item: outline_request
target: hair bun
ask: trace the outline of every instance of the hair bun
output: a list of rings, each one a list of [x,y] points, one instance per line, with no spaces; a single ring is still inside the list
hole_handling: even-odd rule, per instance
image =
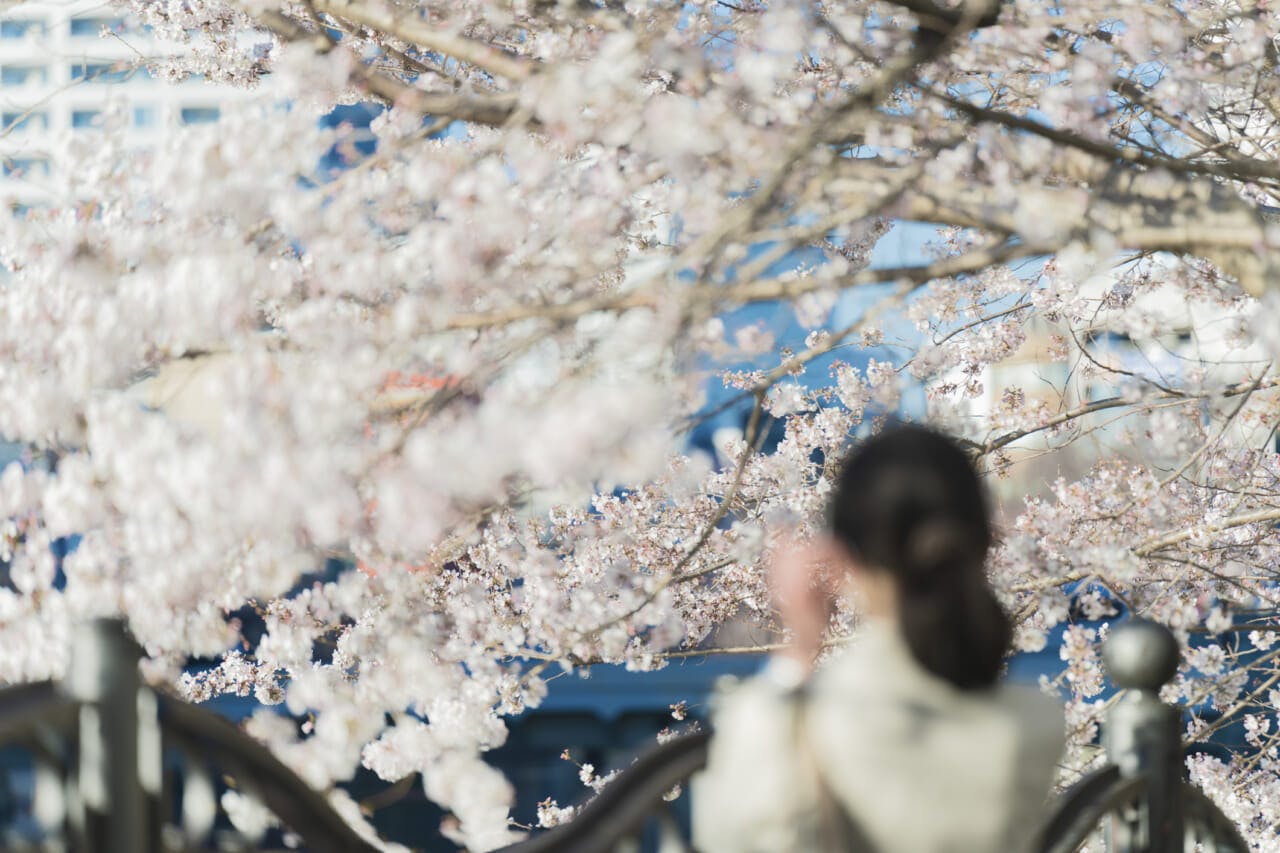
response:
[[[902,568],[909,588],[913,591],[926,591],[940,584],[960,580],[963,575],[964,565],[974,560],[974,539],[966,528],[956,521],[942,517],[927,518],[912,528],[903,549],[904,564]]]

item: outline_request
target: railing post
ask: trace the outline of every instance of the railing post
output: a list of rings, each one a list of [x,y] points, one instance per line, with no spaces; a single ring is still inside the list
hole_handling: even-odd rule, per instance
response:
[[[1111,680],[1126,691],[1109,713],[1104,728],[1104,744],[1110,760],[1124,777],[1144,777],[1144,792],[1137,812],[1112,821],[1108,848],[1117,853],[1181,853],[1184,834],[1180,797],[1185,771],[1181,742],[1181,709],[1162,703],[1158,690],[1176,675],[1179,654],[1177,641],[1168,629],[1151,621],[1133,620],[1115,629],[1103,648],[1103,657]]]
[[[139,773],[139,694],[141,685],[138,670],[141,652],[118,619],[98,619],[80,627],[74,636],[66,689],[81,705],[79,727],[79,766],[76,774],[79,804],[83,810],[82,841],[94,851],[152,853],[152,833],[149,827],[147,799]]]

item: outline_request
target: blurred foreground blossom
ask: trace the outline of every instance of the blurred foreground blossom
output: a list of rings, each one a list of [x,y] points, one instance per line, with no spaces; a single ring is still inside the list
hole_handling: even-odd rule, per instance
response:
[[[1006,522],[988,568],[1026,650],[1062,643],[1062,669],[1045,680],[1068,695],[1073,771],[1089,764],[1100,631],[1061,625],[1135,610],[1171,625],[1184,640],[1221,637],[1222,658],[1187,658],[1178,684],[1188,700],[1217,702],[1224,720],[1275,716],[1265,694],[1280,552],[1280,470],[1272,443],[1280,405],[1277,295],[1274,43],[1280,10],[1227,2],[936,3],[840,2],[818,6],[713,2],[583,5],[465,0],[450,5],[323,0],[307,4],[129,1],[119,5],[186,52],[140,63],[251,87],[269,72],[290,103],[245,99],[211,125],[165,129],[144,157],[110,123],[41,179],[45,203],[0,219],[0,433],[25,455],[0,475],[0,679],[15,681],[60,675],[71,625],[96,614],[122,613],[151,656],[148,672],[175,680],[193,654],[223,661],[182,686],[194,697],[249,693],[309,717],[304,731],[261,725],[254,730],[312,784],[332,787],[364,764],[389,781],[421,771],[430,797],[455,815],[449,833],[476,851],[508,841],[511,787],[480,758],[506,738],[505,716],[539,704],[550,673],[609,662],[645,670],[710,642],[729,620],[776,628],[759,562],[775,522],[820,527],[835,465],[849,442],[919,396],[930,420],[963,436],[983,472],[1000,475]],[[1197,762],[1194,775],[1264,850],[1277,844],[1274,761]],[[938,224],[924,258],[883,268],[878,245],[904,220]],[[819,331],[802,344],[731,315],[744,305],[776,302]],[[315,121],[336,103],[385,107],[366,139]],[[707,410],[725,404],[714,460],[688,450]],[[248,606],[263,614],[267,635],[249,649],[232,614]],[[1275,749],[1278,726],[1253,723],[1253,748]],[[535,818],[550,826],[570,813],[549,802]],[[829,630],[847,634],[855,614],[838,611]],[[79,543],[63,560],[54,545],[74,534]]]

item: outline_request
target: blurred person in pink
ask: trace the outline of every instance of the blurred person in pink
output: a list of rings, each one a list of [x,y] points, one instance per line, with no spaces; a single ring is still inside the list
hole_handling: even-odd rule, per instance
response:
[[[700,853],[1016,853],[1032,849],[1064,741],[1061,704],[1033,688],[1000,683],[1012,630],[984,575],[984,558],[993,538],[987,499],[971,461],[954,441],[926,428],[900,425],[865,441],[844,461],[832,502],[829,530],[807,545],[780,547],[771,569],[776,606],[793,642],[757,676],[716,699],[708,766],[693,784],[694,841]],[[861,618],[853,640],[814,671],[833,606],[832,579],[853,599]]]

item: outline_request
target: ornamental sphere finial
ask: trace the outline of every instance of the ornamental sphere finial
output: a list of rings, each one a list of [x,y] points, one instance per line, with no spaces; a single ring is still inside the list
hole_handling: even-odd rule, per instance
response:
[[[1173,634],[1164,626],[1147,620],[1134,619],[1114,629],[1104,646],[1103,657],[1109,677],[1118,687],[1157,691],[1176,674],[1179,657],[1179,646]]]

